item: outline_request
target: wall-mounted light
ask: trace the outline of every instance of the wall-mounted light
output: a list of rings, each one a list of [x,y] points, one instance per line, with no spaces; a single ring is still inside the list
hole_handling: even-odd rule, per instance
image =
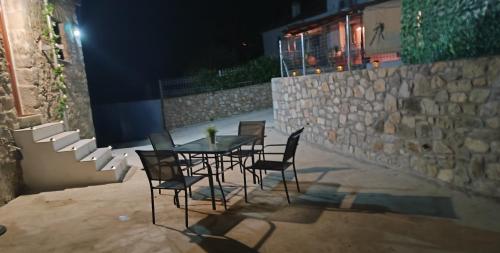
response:
[[[73,34],[75,38],[80,39],[81,37],[81,32],[79,28],[78,27],[74,27],[73,30]]]
[[[297,76],[297,72],[296,71],[292,71],[292,76],[295,77]]]
[[[372,64],[373,68],[379,68],[380,66],[380,62],[377,60],[373,61]]]
[[[344,67],[342,65],[338,65],[336,68],[337,71],[340,72],[344,71]]]
[[[315,71],[316,74],[321,74],[321,69],[320,68],[316,68]]]

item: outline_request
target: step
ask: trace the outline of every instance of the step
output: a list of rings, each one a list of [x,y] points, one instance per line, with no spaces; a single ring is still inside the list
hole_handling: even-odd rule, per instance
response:
[[[91,138],[93,139],[83,139],[76,142],[65,147],[60,150],[57,151],[59,152],[73,152],[76,160],[80,160],[91,153],[96,150],[97,147],[95,138]]]
[[[48,123],[32,127],[26,129],[32,131],[33,139],[36,142],[58,134],[64,132],[64,126],[63,122],[51,122],[53,123]]]
[[[124,155],[120,155],[113,157],[113,159],[104,166],[100,171],[115,171],[115,175],[117,180],[121,180],[125,175],[129,167],[127,161],[127,154],[122,154]]]
[[[19,128],[28,128],[42,124],[42,115],[40,114],[32,114],[34,115],[19,116],[18,118]]]
[[[37,141],[37,143],[47,143],[51,142],[54,149],[55,150],[59,150],[71,144],[75,143],[80,140],[79,131],[68,131],[66,132],[59,133],[57,134]]]
[[[112,158],[111,148],[110,147],[107,147],[103,148],[99,148],[93,152],[82,159],[81,158],[81,162],[90,162],[94,163],[95,169],[99,170],[105,166]]]

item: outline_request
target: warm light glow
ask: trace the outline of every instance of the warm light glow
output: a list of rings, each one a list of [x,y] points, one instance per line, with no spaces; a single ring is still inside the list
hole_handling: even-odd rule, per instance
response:
[[[316,74],[321,74],[321,69],[320,68],[316,68],[315,71]]]
[[[344,69],[342,65],[338,65],[336,68],[336,69],[338,72],[342,72]]]
[[[293,71],[292,74],[292,76],[295,76],[293,77],[297,76],[297,72],[295,71]]]
[[[379,68],[380,66],[380,62],[377,60],[376,60],[372,62],[373,68]]]

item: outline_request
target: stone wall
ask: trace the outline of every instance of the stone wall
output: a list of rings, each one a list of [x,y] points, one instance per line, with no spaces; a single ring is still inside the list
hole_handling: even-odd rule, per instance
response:
[[[270,83],[261,84],[219,91],[165,99],[164,102],[164,118],[166,121],[166,126],[170,129],[207,121],[219,118],[272,107],[272,102],[271,87]]]
[[[54,75],[52,71],[53,67],[53,52],[49,43],[44,38],[44,31],[47,31],[47,22],[46,17],[43,13],[45,6],[42,0],[4,0],[2,5],[6,29],[9,39],[11,52],[17,85],[21,99],[23,115],[38,114],[42,116],[44,123],[58,120],[56,111],[58,94],[53,84]],[[68,100],[67,121],[69,129],[80,129],[82,137],[94,137],[94,131],[82,51],[80,43],[73,35],[72,29],[77,26],[75,10],[76,0],[51,0],[50,3],[54,4],[54,18],[64,26],[60,31],[63,49],[67,58],[56,63],[63,65],[66,82]]]
[[[277,78],[272,80],[275,126],[282,131],[289,133],[305,125],[304,138],[308,141],[336,151],[368,161],[393,168],[411,170],[431,178],[449,183],[460,188],[500,198],[500,57],[496,57],[443,62],[424,65],[411,65],[394,68],[334,73],[288,78]]]
[[[0,206],[14,198],[18,193],[21,182],[21,171],[16,162],[13,158],[7,143],[12,139],[9,130],[17,127],[17,117],[12,96],[10,77],[8,70],[7,63],[5,59],[5,51],[3,45],[3,38],[0,33]]]

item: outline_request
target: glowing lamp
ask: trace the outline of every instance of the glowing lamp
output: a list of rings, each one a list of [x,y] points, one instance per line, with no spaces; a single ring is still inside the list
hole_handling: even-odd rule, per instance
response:
[[[297,76],[297,72],[296,71],[292,71],[292,75],[293,77]]]
[[[321,69],[320,68],[316,68],[315,71],[316,74],[321,74]]]
[[[338,72],[342,72],[344,69],[342,65],[338,65],[336,68],[336,69]]]
[[[372,62],[373,68],[379,68],[380,66],[380,62],[377,60],[376,60]]]
[[[81,32],[79,28],[77,27],[76,26],[73,30],[73,34],[75,38],[79,39],[81,36]]]

